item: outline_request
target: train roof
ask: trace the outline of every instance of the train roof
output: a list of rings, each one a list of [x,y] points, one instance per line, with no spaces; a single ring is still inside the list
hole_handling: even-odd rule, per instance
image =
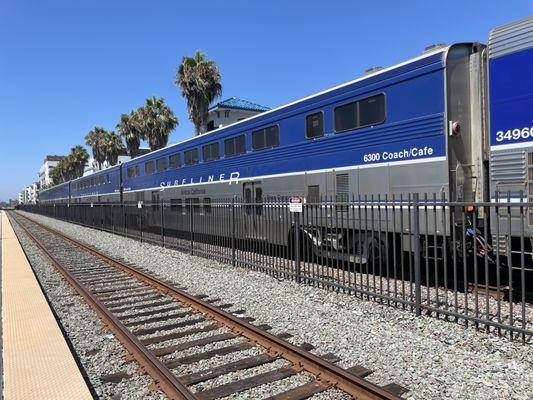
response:
[[[322,91],[296,100],[245,119],[188,139],[175,143],[124,162],[123,165],[128,165],[146,161],[158,157],[160,153],[185,144],[190,143],[192,147],[205,141],[220,139],[223,134],[231,132],[236,127],[243,127],[243,130],[248,130],[258,124],[264,123],[268,123],[268,119],[278,114],[282,111],[287,110],[293,107],[303,106],[309,101],[317,98],[328,93],[342,89],[359,82],[368,81],[375,81],[390,74],[394,70],[428,59],[440,59],[441,61],[452,45],[437,48],[397,64],[371,72],[347,82],[340,84]],[[75,179],[71,182],[76,182],[106,173],[112,172],[120,166],[119,164],[80,178]],[[56,185],[48,191],[60,185]]]
[[[294,106],[303,105],[308,101],[323,95],[349,86],[366,80],[370,81],[397,69],[419,61],[445,54],[453,46],[449,45],[436,48],[435,50],[428,51],[419,56],[407,60],[389,67],[377,70],[374,72],[366,74],[357,78],[322,91],[288,103],[242,120],[213,130],[201,135],[190,138],[184,140],[167,146],[123,163],[125,165],[146,161],[157,157],[159,153],[185,144],[190,143],[192,147],[196,145],[195,142],[201,143],[212,138],[215,140],[220,139],[224,132],[229,132],[233,129],[240,126],[245,130],[255,127],[253,125],[263,122],[268,124],[267,120],[281,111],[288,109]]]

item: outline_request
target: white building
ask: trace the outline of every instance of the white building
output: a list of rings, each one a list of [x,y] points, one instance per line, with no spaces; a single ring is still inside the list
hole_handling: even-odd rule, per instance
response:
[[[36,204],[40,187],[38,182],[35,182],[29,186],[28,201],[31,204]]]
[[[50,173],[53,168],[58,164],[60,160],[64,158],[64,156],[49,155],[45,158],[44,162],[39,171],[39,181],[40,187],[43,187],[52,184],[52,180],[50,177]]]
[[[36,204],[40,186],[38,182],[36,182],[24,188],[24,190],[20,192],[18,196],[18,200],[19,204]]]
[[[244,100],[233,97],[217,103],[209,108],[208,115],[207,132],[245,119],[263,112],[270,110],[270,108],[245,100]]]

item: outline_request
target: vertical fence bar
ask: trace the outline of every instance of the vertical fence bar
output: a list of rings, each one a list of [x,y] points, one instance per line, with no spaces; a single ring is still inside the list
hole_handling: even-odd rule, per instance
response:
[[[233,196],[231,203],[231,260],[232,266],[236,266],[236,242],[235,211],[235,199]]]
[[[420,259],[420,241],[419,218],[419,194],[415,193],[413,197],[413,236],[414,244],[413,248],[414,256],[414,263],[415,285],[415,311],[417,316],[421,316],[421,282]]]
[[[193,222],[193,213],[194,211],[192,199],[191,200],[189,210],[190,215],[189,216],[189,223],[190,227],[189,231],[190,247],[190,254],[193,255],[194,253],[194,234],[193,229],[194,231]]]
[[[140,204],[139,208],[139,232],[141,244],[143,241],[143,204]]]
[[[295,220],[295,235],[294,239],[295,261],[295,267],[296,279],[297,283],[301,283],[301,262],[300,257],[301,259],[300,248],[300,213],[296,212],[297,213],[293,213]]]
[[[160,203],[160,212],[161,230],[161,243],[162,247],[165,247],[165,237],[164,218],[164,203],[162,200]]]

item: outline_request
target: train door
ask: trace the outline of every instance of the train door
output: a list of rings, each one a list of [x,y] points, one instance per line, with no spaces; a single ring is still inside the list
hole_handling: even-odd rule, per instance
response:
[[[253,238],[260,239],[260,219],[262,218],[263,210],[263,192],[261,182],[251,182],[243,184],[244,214],[244,233],[246,238]]]

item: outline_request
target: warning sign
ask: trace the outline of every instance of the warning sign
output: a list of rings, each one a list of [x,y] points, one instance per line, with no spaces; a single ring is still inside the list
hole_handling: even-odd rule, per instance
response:
[[[289,211],[292,212],[297,213],[301,213],[303,210],[303,199],[299,197],[292,197],[290,198],[289,199]]]

